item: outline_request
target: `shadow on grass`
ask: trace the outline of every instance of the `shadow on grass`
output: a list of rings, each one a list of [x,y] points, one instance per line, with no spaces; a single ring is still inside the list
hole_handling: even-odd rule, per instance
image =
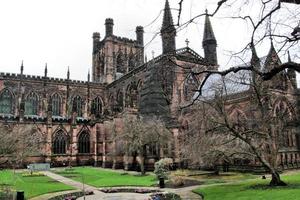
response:
[[[280,189],[300,189],[300,184],[288,183],[288,185],[286,186],[271,186],[267,184],[256,184],[246,187],[245,186],[245,190],[251,189],[252,190],[265,190]]]

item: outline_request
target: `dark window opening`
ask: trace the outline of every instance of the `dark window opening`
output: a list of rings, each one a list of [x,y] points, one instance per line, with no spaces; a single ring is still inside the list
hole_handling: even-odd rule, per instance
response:
[[[102,106],[101,99],[98,97],[96,97],[92,102],[92,106],[91,113],[95,115],[96,119],[97,118],[101,117],[102,110]]]
[[[52,96],[52,101],[51,99],[52,103],[51,101],[52,105],[52,115],[55,116],[60,116],[61,114],[61,100],[60,96],[56,93],[53,95]]]
[[[13,103],[12,104],[13,100],[13,97],[9,90],[7,89],[3,89],[5,90],[1,93],[0,98],[0,113],[8,114],[12,114],[13,112],[13,107],[12,109]]]
[[[61,131],[59,131],[55,136],[53,140],[53,154],[66,154],[67,139],[66,138],[65,134]]]
[[[78,142],[78,153],[90,153],[90,137],[89,133],[85,132],[82,132],[79,137]]]
[[[38,115],[38,97],[34,92],[30,92],[26,99],[25,106],[25,115]]]
[[[77,113],[78,118],[79,117],[82,117],[82,100],[80,96],[75,96],[73,99],[72,111]]]

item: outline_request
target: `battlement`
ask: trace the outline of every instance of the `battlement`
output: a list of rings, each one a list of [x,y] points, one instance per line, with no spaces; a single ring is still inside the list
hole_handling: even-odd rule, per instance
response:
[[[136,40],[131,39],[124,37],[117,36],[113,36],[114,39],[124,42],[129,43],[136,43]]]
[[[99,86],[100,84],[100,83],[84,81],[82,80],[74,80],[61,78],[51,77],[47,77],[35,75],[27,75],[29,74],[24,75],[13,73],[0,72],[0,79],[4,79],[21,80],[21,79],[24,81],[41,81],[51,83],[49,82],[54,83],[66,84],[73,85],[71,84],[78,85],[86,85],[88,84],[94,86]]]

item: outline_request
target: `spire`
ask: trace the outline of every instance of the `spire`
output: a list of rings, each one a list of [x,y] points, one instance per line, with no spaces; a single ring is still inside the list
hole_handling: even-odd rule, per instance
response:
[[[290,52],[288,50],[288,62],[292,62],[290,55]]]
[[[204,31],[202,44],[204,49],[204,56],[207,61],[208,62],[213,65],[217,65],[218,61],[217,60],[217,52],[216,48],[217,46],[217,42],[214,33],[211,23],[208,13],[207,9],[205,10],[206,14],[205,18]]]
[[[210,20],[207,9],[206,10],[205,22],[204,29],[203,42],[210,41],[215,41],[216,43],[216,40],[212,26]]]
[[[172,15],[169,4],[168,0],[166,0],[165,4],[163,20],[161,31],[162,42],[163,54],[170,53],[174,52],[176,49],[176,43],[175,39],[176,35],[176,30],[173,23]]]
[[[164,11],[163,22],[161,30],[161,33],[166,32],[171,32],[175,31],[175,27],[174,27],[172,15],[169,4],[168,0],[166,0],[165,5]]]
[[[90,81],[90,70],[88,70],[88,76],[87,77],[89,83]]]
[[[279,66],[281,63],[280,59],[274,47],[272,39],[271,38],[271,43],[269,52],[266,58],[265,64],[264,65],[264,69],[262,70],[266,71],[269,71],[275,67]]]
[[[68,65],[67,75],[67,79],[70,79],[70,74],[69,67]]]
[[[22,75],[23,73],[24,68],[23,63],[23,59],[22,61],[20,69]]]
[[[47,66],[47,62],[45,65],[44,73],[44,77],[47,77],[47,71],[48,73]]]
[[[287,74],[290,81],[294,89],[295,88],[296,90],[297,86],[296,75],[296,71],[294,69],[288,68],[287,70]],[[291,63],[292,61],[290,56],[290,52],[288,50],[288,63]]]

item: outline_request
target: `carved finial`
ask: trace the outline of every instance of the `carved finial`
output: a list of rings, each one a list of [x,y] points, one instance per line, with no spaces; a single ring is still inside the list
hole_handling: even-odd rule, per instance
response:
[[[22,75],[23,73],[24,68],[23,63],[23,59],[22,61],[20,70],[21,72]]]
[[[205,14],[208,15],[208,9],[206,7],[205,12]]]
[[[292,62],[290,55],[290,52],[288,50],[288,62]]]
[[[90,70],[88,70],[88,77],[87,78],[89,83],[90,81]]]
[[[67,78],[68,79],[70,79],[70,74],[69,67],[68,65]]]
[[[189,46],[189,42],[191,42],[187,39],[185,40],[186,46],[187,48]]]
[[[47,71],[48,73],[47,67],[47,63],[45,64],[44,77],[47,77]]]

